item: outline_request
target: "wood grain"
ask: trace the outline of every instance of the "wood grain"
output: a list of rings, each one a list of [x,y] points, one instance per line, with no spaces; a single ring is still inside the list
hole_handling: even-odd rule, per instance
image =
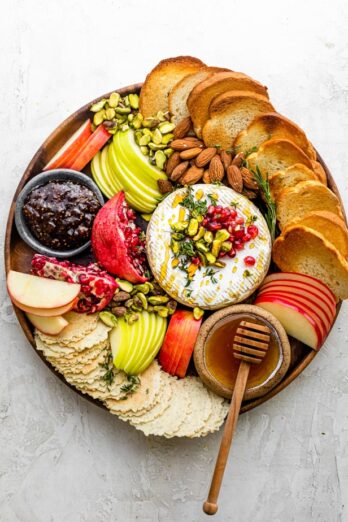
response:
[[[108,97],[111,93],[107,93],[86,104],[75,112],[60,124],[49,136],[37,151],[30,162],[23,175],[13,198],[9,212],[6,229],[5,244],[4,252],[6,273],[11,269],[27,271],[33,251],[27,245],[22,242],[17,233],[14,223],[14,213],[17,197],[27,181],[41,172],[43,167],[47,162],[89,115],[89,106],[102,98]],[[244,402],[240,412],[248,411],[268,400],[288,386],[310,363],[317,353],[297,341],[291,339],[292,357],[292,362],[289,370],[283,381],[270,392],[261,398]],[[98,406],[105,409],[101,403],[83,394],[69,384],[65,380],[36,349],[31,326],[27,320],[25,314],[15,306],[13,306],[16,316],[25,335],[35,352],[49,368],[59,378],[76,393]],[[329,188],[341,199],[337,188],[330,172],[318,153],[318,160],[322,165],[327,175]],[[116,90],[121,94],[125,95],[131,92],[139,92],[142,84],[139,83]],[[337,316],[341,306],[339,302],[337,309]],[[90,174],[89,169],[85,169],[86,174]]]

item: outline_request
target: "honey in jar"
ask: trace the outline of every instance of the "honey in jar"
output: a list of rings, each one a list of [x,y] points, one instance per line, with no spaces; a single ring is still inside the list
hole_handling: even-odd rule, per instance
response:
[[[250,314],[243,313],[225,317],[216,323],[209,333],[205,345],[205,362],[207,370],[215,379],[228,388],[233,388],[239,368],[239,361],[234,357],[232,348],[234,336],[239,325],[242,320],[246,320],[261,325],[267,325],[271,330],[269,347],[264,358],[260,364],[251,364],[247,385],[247,389],[256,388],[265,383],[274,375],[279,368],[282,362],[282,353],[280,347],[280,342],[278,334],[275,328],[268,321],[260,319]]]

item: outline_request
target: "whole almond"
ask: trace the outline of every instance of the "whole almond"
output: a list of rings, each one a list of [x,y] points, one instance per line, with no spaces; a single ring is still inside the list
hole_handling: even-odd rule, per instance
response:
[[[245,158],[245,156],[243,152],[239,152],[234,158],[233,157],[232,164],[238,167],[241,167]]]
[[[183,139],[176,139],[174,140],[170,143],[170,147],[176,151],[182,151],[196,147],[203,147],[203,143],[196,139],[192,139],[187,138]]]
[[[189,166],[189,162],[187,161],[183,162],[182,162],[177,166],[176,166],[171,175],[170,178],[173,181],[178,181],[181,177],[187,170]]]
[[[169,158],[167,161],[166,170],[166,174],[170,177],[172,173],[176,166],[178,166],[181,162],[180,153],[178,152],[174,152]]]
[[[227,179],[228,183],[236,192],[241,193],[243,189],[243,180],[242,175],[240,170],[237,166],[233,165],[230,165],[227,170]]]
[[[200,152],[200,153],[197,157],[195,163],[197,167],[202,168],[200,167],[205,167],[212,159],[216,154],[218,150],[214,147],[209,147],[204,150]]]
[[[196,183],[202,178],[204,173],[204,169],[203,168],[199,168],[195,166],[191,166],[180,179],[180,183],[183,185],[191,185]]]
[[[204,174],[203,175],[203,182],[207,184],[210,184],[211,182],[209,171],[210,170],[205,170]]]
[[[231,165],[232,159],[232,155],[231,153],[224,150],[223,149],[220,153],[220,157],[224,167],[225,171],[227,171],[227,168]]]
[[[173,184],[168,180],[164,179],[161,179],[157,180],[158,187],[161,194],[166,194],[172,191],[173,189]]]
[[[194,148],[183,151],[180,154],[180,158],[183,160],[192,159],[199,155],[200,154],[202,149],[198,147],[194,147]]]
[[[221,182],[225,174],[223,165],[221,160],[219,156],[215,155],[212,159],[209,166],[209,171],[210,179],[212,183],[217,182]]]
[[[191,118],[187,117],[183,119],[178,123],[173,131],[174,137],[174,139],[179,139],[183,138],[188,134],[191,129],[192,125]]]
[[[245,167],[241,167],[241,172],[244,186],[248,189],[255,190],[257,191],[259,187],[251,171]]]

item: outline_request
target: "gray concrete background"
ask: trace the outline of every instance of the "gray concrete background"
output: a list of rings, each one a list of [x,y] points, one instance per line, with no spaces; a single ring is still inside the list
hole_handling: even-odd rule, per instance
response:
[[[217,2],[176,0],[172,2],[123,0],[84,1],[3,0],[0,21],[0,122],[1,172],[0,176],[1,248],[10,200],[28,162],[43,140],[62,120],[82,104],[107,91],[142,80],[146,72],[163,57],[192,53],[208,63],[243,71],[268,85],[275,107],[303,127],[332,170],[348,209],[347,145],[348,127],[348,35],[348,4],[342,0],[277,2],[223,1]],[[50,373],[24,339],[7,298],[3,271],[1,276],[0,423],[0,522],[89,522],[124,521],[197,522],[207,519],[201,512],[220,438],[220,433],[201,440],[151,440],[74,394]],[[348,520],[348,359],[347,308],[345,304],[334,329],[320,354],[298,380],[276,398],[241,418],[222,490],[217,521],[290,522],[330,522]]]

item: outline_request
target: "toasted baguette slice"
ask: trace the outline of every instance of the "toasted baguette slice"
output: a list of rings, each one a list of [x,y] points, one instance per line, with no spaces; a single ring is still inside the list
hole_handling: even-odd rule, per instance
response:
[[[216,72],[230,71],[227,69],[216,67],[207,67],[200,68],[197,72],[187,75],[174,85],[169,94],[168,100],[169,104],[169,110],[172,116],[172,122],[177,125],[181,120],[189,116],[189,113],[187,105],[187,100],[190,93],[195,86],[208,78]]]
[[[266,87],[244,74],[236,72],[217,72],[210,77],[193,88],[187,100],[187,104],[197,136],[202,137],[202,130],[204,125],[209,118],[209,108],[211,103],[214,98],[225,92],[233,90],[238,91],[246,91],[262,95],[268,98],[267,89]]]
[[[255,117],[246,130],[244,130],[235,138],[234,147],[238,152],[246,152],[255,149],[257,150],[262,143],[271,139],[286,139],[293,142],[296,145],[311,159],[316,160],[316,153],[313,147],[300,127],[287,118],[274,112],[262,114]]]
[[[327,179],[325,171],[322,165],[317,161],[311,160],[312,164],[312,168],[316,175],[319,180],[325,185],[327,185]]]
[[[245,128],[248,124],[257,114],[268,111],[273,109],[271,104],[265,96],[246,91],[228,91],[214,98],[209,109],[210,116],[208,120],[204,125],[202,134],[204,142],[207,147],[218,145],[225,149],[231,148],[234,140],[241,129]]]
[[[343,257],[348,258],[348,231],[344,220],[333,213],[328,211],[314,211],[306,214],[304,216],[293,221],[286,226],[283,232],[284,234],[289,226],[300,225],[307,227],[318,232],[329,242],[333,244],[342,255]]]
[[[306,181],[298,183],[295,187],[285,189],[280,192],[277,202],[277,217],[280,229],[282,229],[296,219],[304,217],[308,212],[324,210],[332,213],[343,219],[342,209],[339,201],[336,195],[319,181]]]
[[[284,189],[293,187],[299,183],[299,182],[311,180],[317,180],[317,176],[314,172],[304,165],[299,163],[291,166],[282,171],[278,171],[274,173],[269,176],[269,183],[271,192],[273,199],[277,200],[280,192]]]
[[[308,157],[299,147],[289,140],[281,139],[272,139],[265,142],[259,147],[258,151],[251,154],[247,157],[248,164],[250,169],[255,170],[257,165],[263,177],[272,175],[275,171],[284,170],[293,165],[300,163],[313,171],[313,166],[311,161]]]
[[[174,85],[187,75],[195,72],[205,66],[203,62],[196,58],[188,56],[178,56],[180,57],[169,58],[161,61],[147,76],[140,93],[140,111],[144,117],[148,117],[155,116],[158,111],[168,112],[168,94]]]
[[[326,284],[339,299],[344,299],[348,298],[348,263],[333,244],[329,242],[318,232],[310,228],[300,225],[295,225],[287,228],[284,234],[278,237],[274,243],[272,254],[273,260],[280,270],[285,271],[302,273],[317,278]]]

